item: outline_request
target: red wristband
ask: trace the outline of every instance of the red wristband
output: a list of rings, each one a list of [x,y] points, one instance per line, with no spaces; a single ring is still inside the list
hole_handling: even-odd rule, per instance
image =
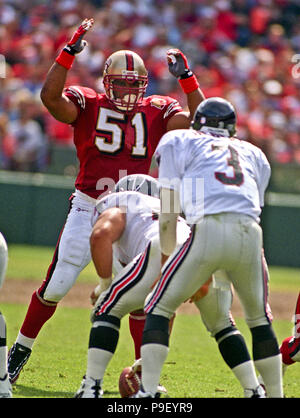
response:
[[[198,89],[199,85],[198,81],[195,75],[191,75],[193,76],[183,79],[179,79],[179,82],[181,87],[185,94],[191,93],[197,89]]]
[[[75,58],[75,56],[70,54],[64,50],[62,50],[56,59],[56,62],[63,66],[64,67],[68,70],[70,69],[72,65]]]

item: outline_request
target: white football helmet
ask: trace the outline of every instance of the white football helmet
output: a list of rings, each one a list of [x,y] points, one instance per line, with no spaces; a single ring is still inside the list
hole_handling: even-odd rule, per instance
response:
[[[115,186],[113,192],[134,191],[154,197],[159,198],[159,185],[158,181],[154,178],[148,175],[140,174],[133,174],[123,177]]]
[[[103,75],[103,82],[106,95],[110,102],[116,106],[118,110],[125,112],[130,112],[135,111],[140,104],[142,100],[146,90],[148,82],[148,73],[141,57],[133,51],[125,50],[120,50],[110,55],[107,59],[105,63]]]

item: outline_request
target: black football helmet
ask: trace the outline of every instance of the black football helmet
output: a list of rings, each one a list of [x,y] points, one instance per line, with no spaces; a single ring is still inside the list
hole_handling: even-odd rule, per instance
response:
[[[230,136],[233,136],[235,133],[236,117],[236,113],[234,108],[232,104],[226,100],[222,98],[218,97],[213,97],[205,100],[199,104],[195,113],[193,120],[191,124],[192,129],[199,131],[204,126],[221,129],[224,129],[228,131]]]

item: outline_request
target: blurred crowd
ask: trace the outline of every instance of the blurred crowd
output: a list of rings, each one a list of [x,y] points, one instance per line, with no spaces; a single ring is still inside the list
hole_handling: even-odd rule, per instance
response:
[[[300,163],[300,64],[300,0],[91,0],[87,1],[71,0],[0,0],[0,169],[27,171],[45,171],[50,163],[49,150],[53,144],[73,147],[71,127],[54,120],[42,105],[39,94],[47,72],[59,51],[69,39],[73,32],[85,17],[93,17],[95,21],[94,28],[87,34],[88,47],[77,57],[67,80],[67,85],[76,84],[88,86],[102,92],[102,77],[103,65],[107,56],[118,49],[131,49],[142,55],[149,73],[149,83],[147,94],[159,94],[173,96],[186,106],[185,97],[174,78],[168,73],[165,51],[171,46],[180,48],[187,57],[191,68],[197,76],[206,97],[217,96],[225,97],[235,105],[238,113],[238,137],[251,141],[263,149],[273,163]]]

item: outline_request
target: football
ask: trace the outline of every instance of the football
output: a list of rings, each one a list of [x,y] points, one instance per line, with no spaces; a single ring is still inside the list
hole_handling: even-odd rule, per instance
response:
[[[125,398],[133,395],[138,392],[139,388],[140,388],[141,382],[139,377],[137,373],[133,373],[129,378],[129,373],[133,371],[131,367],[127,367],[125,368],[124,368],[120,375],[119,382],[119,391],[122,398]]]

